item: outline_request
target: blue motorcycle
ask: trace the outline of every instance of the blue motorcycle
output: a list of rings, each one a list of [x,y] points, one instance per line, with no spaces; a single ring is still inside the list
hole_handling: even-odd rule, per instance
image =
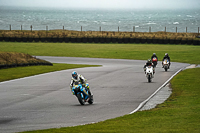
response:
[[[88,104],[93,104],[93,96],[89,90],[83,85],[79,82],[75,82],[75,84],[72,89],[72,91],[76,96],[77,97],[79,102],[81,105],[85,105],[86,102],[90,103]],[[87,87],[87,84],[86,85]]]

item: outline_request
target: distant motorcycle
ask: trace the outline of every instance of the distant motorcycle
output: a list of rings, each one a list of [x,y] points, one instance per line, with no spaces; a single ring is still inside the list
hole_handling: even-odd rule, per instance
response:
[[[93,104],[93,96],[89,90],[88,92],[88,89],[83,85],[79,82],[75,82],[75,84],[72,89],[72,90],[78,99],[78,100],[81,105],[85,105],[86,102],[90,103],[88,104]]]
[[[152,78],[154,78],[153,67],[154,66],[147,66],[146,69],[145,73],[148,80],[148,82],[152,82]]]
[[[154,64],[154,67],[156,67],[158,59],[155,57],[152,59],[152,63]]]
[[[163,63],[163,67],[165,70],[166,72],[169,68],[169,60],[168,59],[164,59]]]

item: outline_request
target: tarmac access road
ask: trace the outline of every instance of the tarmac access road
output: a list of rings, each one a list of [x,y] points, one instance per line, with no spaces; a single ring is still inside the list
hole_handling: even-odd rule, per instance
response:
[[[8,132],[10,133],[31,130],[66,127],[98,122],[128,114],[137,108],[139,104],[148,98],[154,92],[177,71],[189,65],[190,64],[172,62],[170,69],[166,73],[161,66],[161,62],[159,62],[156,68],[156,73],[152,83],[148,83],[143,70],[143,66],[146,61],[138,60],[112,59],[90,58],[60,57],[38,56],[36,57],[42,59],[55,63],[82,64],[102,65],[102,67],[95,67],[72,69],[48,73],[24,78],[4,82],[0,82],[0,132],[4,133]],[[94,95],[94,104],[91,105],[87,104],[83,106],[79,104],[77,99],[71,92],[69,86],[71,78],[71,74],[74,70],[83,75],[87,80]]]

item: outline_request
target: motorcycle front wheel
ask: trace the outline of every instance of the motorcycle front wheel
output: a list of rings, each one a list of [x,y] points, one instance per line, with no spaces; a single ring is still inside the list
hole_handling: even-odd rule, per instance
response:
[[[78,100],[81,105],[84,105],[85,104],[85,100],[84,97],[80,96],[84,94],[82,93],[78,93],[77,96]]]
[[[90,98],[88,102],[89,104],[93,104],[93,95],[90,95]]]
[[[166,65],[164,68],[166,72],[168,68],[167,67]]]
[[[148,82],[151,82],[151,77],[152,76],[148,75]]]

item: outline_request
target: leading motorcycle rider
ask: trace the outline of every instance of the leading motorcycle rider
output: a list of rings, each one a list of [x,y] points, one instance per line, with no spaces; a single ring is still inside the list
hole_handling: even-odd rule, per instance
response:
[[[89,93],[91,94],[89,87],[89,85],[90,84],[86,83],[86,79],[80,74],[79,74],[75,71],[72,72],[72,77],[70,85],[71,90],[73,95],[75,95],[73,91],[72,90],[73,86],[75,82],[80,82],[84,87],[88,89]]]
[[[169,53],[165,53],[165,57],[164,55],[162,62],[162,68],[163,66],[163,61],[166,59],[170,60],[169,61],[169,67],[170,69],[170,64],[171,64],[169,55],[167,54]]]
[[[151,60],[155,57],[156,57],[158,61],[158,56],[157,58],[156,53],[153,53],[152,57],[151,55]]]
[[[144,70],[146,75],[146,67],[148,66],[152,66],[153,68],[153,75],[155,73],[155,69],[153,64],[151,60],[152,59],[148,59],[144,66]]]

